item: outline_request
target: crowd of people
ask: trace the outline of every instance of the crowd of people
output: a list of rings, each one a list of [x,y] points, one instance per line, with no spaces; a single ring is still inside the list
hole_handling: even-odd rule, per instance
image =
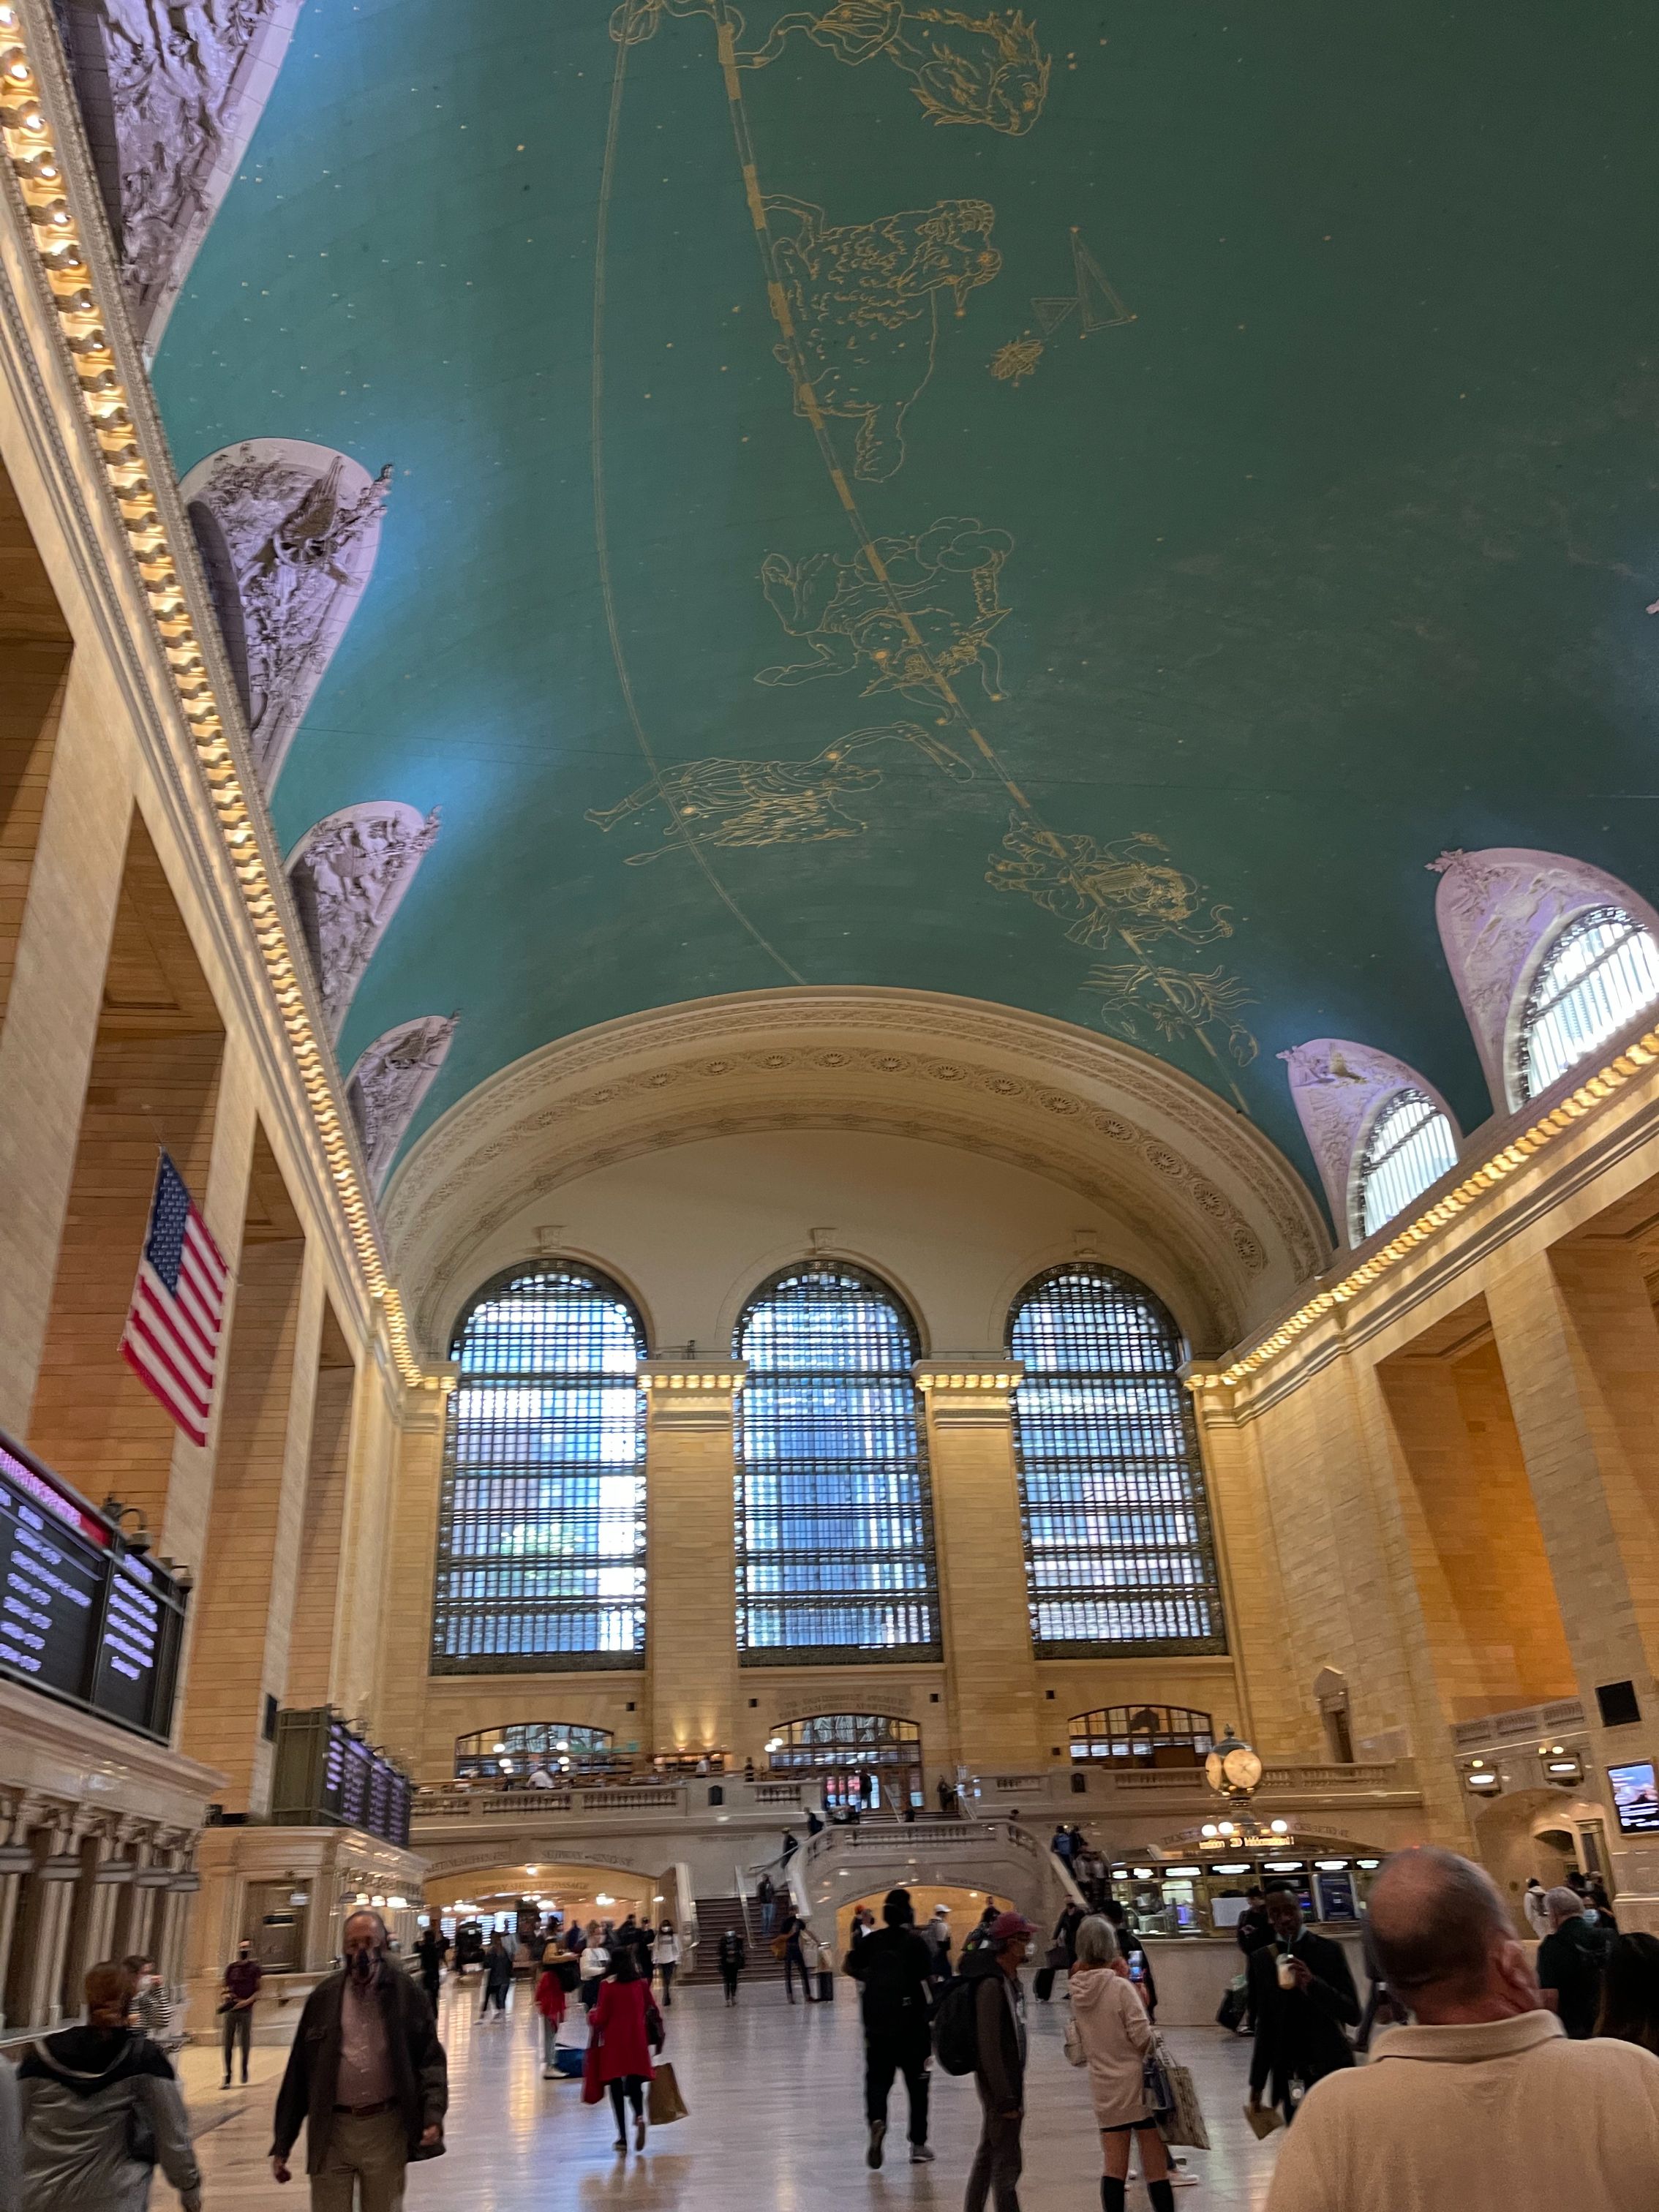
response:
[[[1566,2202],[1627,2212],[1659,2202],[1659,1938],[1620,1929],[1605,1889],[1587,1881],[1528,1887],[1522,1911],[1540,1939],[1530,1954],[1490,1876],[1455,1854],[1426,1846],[1396,1853],[1376,1876],[1364,1929],[1370,1994],[1363,2008],[1343,1946],[1307,1927],[1291,1887],[1251,1891],[1237,1928],[1250,2051],[1246,2112],[1257,2135],[1285,2129],[1266,2212],[1547,2212]],[[1030,2047],[1023,1972],[1037,1933],[1020,1914],[988,1904],[955,1954],[943,1903],[918,1927],[909,1892],[894,1888],[876,1915],[855,1910],[841,1969],[858,1987],[863,2033],[866,2166],[883,2166],[894,2083],[905,2082],[908,2162],[930,2165],[931,2078],[934,2067],[975,2080],[981,2118],[963,2212],[1018,2212]],[[415,1976],[394,1955],[380,1915],[365,1908],[345,1921],[341,1966],[315,1987],[301,2011],[277,2094],[269,2162],[280,2184],[302,2132],[313,2212],[398,2212],[408,2165],[443,2154],[448,2069],[434,2011],[449,1948],[435,1922],[416,1944]],[[40,2039],[0,2075],[0,2212],[143,2212],[158,2166],[194,2212],[203,2187],[167,2043],[168,2014],[153,1961],[135,1956],[88,1972],[84,2022]],[[1048,1994],[1066,1976],[1066,2058],[1081,2070],[1101,2143],[1101,2212],[1122,2212],[1134,2162],[1155,2212],[1171,2212],[1180,2176],[1167,2141],[1181,2074],[1158,2039],[1151,1964],[1120,1903],[1108,1897],[1098,1912],[1068,1903],[1047,1943]],[[681,1948],[675,1924],[628,1918],[534,1929],[529,1939],[546,2073],[580,2071],[586,2102],[610,2101],[618,2153],[644,2149]],[[222,1978],[224,2080],[246,2063],[263,1977],[245,1942]],[[501,2016],[520,1945],[499,1932],[483,1954],[480,2021]],[[787,1895],[775,1937],[804,1962],[810,1928]],[[718,1960],[729,2005],[745,1962],[743,1936],[723,1935]],[[580,2007],[579,2041],[561,2040]]]

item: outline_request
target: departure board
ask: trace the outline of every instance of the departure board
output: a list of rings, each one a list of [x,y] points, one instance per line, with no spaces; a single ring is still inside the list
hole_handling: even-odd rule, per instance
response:
[[[93,1711],[120,1725],[161,1741],[169,1736],[184,1597],[170,1574],[128,1546],[120,1530],[23,1449],[0,1434],[0,1675]]]
[[[348,1733],[343,1742],[344,1766],[340,1811],[340,1818],[344,1825],[361,1827],[367,1825],[370,1773],[374,1755],[368,1744]]]
[[[410,1778],[389,1758],[354,1733],[347,1720],[330,1707],[280,1711],[276,1721],[270,1817],[280,1824],[349,1826],[402,1846],[407,1846],[413,1790]]]

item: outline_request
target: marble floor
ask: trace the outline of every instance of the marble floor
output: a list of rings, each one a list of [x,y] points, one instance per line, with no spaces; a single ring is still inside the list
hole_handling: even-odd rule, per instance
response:
[[[476,1981],[444,1990],[441,2024],[452,2068],[447,2156],[410,2170],[407,2212],[526,2212],[550,2203],[600,2212],[813,2212],[849,2203],[859,2212],[957,2212],[977,2134],[977,2104],[972,2082],[933,2072],[931,2167],[907,2163],[902,2084],[895,2085],[887,2164],[876,2174],[865,2168],[859,2018],[844,1980],[833,2006],[788,2008],[780,1987],[754,1987],[728,2012],[716,1990],[681,1992],[668,2016],[668,2048],[690,2117],[652,2136],[645,2154],[616,2155],[610,2106],[583,2107],[577,2082],[542,2081],[538,2023],[521,1984],[505,2018],[478,2023]],[[303,2178],[279,2190],[266,2165],[272,2104],[285,2053],[269,2045],[255,2048],[250,2088],[221,2092],[216,2052],[187,2051],[181,2073],[198,2139],[207,2212],[304,2212]],[[1024,2138],[1024,2212],[1097,2212],[1100,2157],[1083,2077],[1063,2061],[1065,2006],[1030,2004],[1033,2042]],[[1177,2191],[1176,2204],[1218,2212],[1257,2212],[1277,2154],[1273,2141],[1257,2143],[1242,2118],[1249,2046],[1214,2028],[1170,2031],[1168,2045],[1194,2070],[1214,2148],[1186,2155],[1197,2187]],[[152,2203],[171,2209],[178,2200],[159,2177]],[[1144,2212],[1146,2192],[1132,2186],[1129,2206]]]

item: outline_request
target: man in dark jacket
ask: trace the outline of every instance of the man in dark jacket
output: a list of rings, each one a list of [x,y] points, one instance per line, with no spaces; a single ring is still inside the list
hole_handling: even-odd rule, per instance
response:
[[[896,2071],[903,2073],[908,2099],[910,2163],[932,2163],[934,2154],[927,2144],[930,2045],[930,1986],[933,1960],[930,1948],[915,1930],[910,1893],[897,1887],[887,1893],[883,1908],[884,1927],[856,1939],[845,1960],[844,1971],[860,1984],[866,2045],[866,2098],[869,2136],[866,2165],[873,2170],[882,2166],[889,2095]]]
[[[994,2193],[996,2212],[1018,2212],[1018,2184],[1022,2168],[1021,2136],[1026,2045],[1024,1997],[1018,1975],[1035,1930],[1019,1914],[1011,1911],[1000,1914],[988,1927],[986,1943],[970,1951],[964,1946],[963,1978],[974,1979],[976,2053],[975,2076],[982,2111],[982,2130],[966,2191],[963,2212],[983,2212],[988,2195]]]
[[[270,2159],[276,2180],[289,2180],[288,2154],[304,2124],[313,2212],[351,2212],[355,2183],[363,2212],[398,2212],[407,2161],[441,2154],[447,2092],[447,2063],[429,2002],[404,1970],[387,1962],[388,1933],[378,1913],[362,1910],[349,1917],[343,1934],[346,1966],[319,1984],[303,2007],[277,2100]]]
[[[1536,1959],[1537,1978],[1547,2002],[1557,2013],[1567,2038],[1584,2040],[1594,2035],[1607,1945],[1598,1929],[1586,1921],[1582,1895],[1565,1885],[1547,1891],[1545,1900],[1553,1931],[1540,1941]]]
[[[1249,2076],[1249,2103],[1257,2107],[1271,2075],[1272,2099],[1290,2122],[1296,2110],[1295,2081],[1307,2088],[1328,2074],[1355,2063],[1353,2051],[1342,2027],[1358,2024],[1361,2011],[1346,1958],[1338,1944],[1304,1929],[1299,1904],[1291,1892],[1279,1890],[1269,1893],[1265,1905],[1273,1929],[1273,1944],[1251,1953],[1248,1967],[1249,1998],[1255,2033]]]

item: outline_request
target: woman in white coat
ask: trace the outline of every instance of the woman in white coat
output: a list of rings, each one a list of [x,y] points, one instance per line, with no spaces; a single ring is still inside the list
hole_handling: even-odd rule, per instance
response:
[[[1102,2212],[1124,2212],[1132,2137],[1139,2140],[1142,2169],[1153,2212],[1174,2212],[1168,2155],[1145,2093],[1142,2063],[1153,2048],[1154,2032],[1142,2001],[1120,1960],[1114,1930],[1105,1919],[1094,1915],[1083,1920],[1076,1934],[1076,1963],[1068,1979],[1073,2017],[1088,2068],[1089,2083],[1103,2143],[1104,2170],[1101,2185]]]

